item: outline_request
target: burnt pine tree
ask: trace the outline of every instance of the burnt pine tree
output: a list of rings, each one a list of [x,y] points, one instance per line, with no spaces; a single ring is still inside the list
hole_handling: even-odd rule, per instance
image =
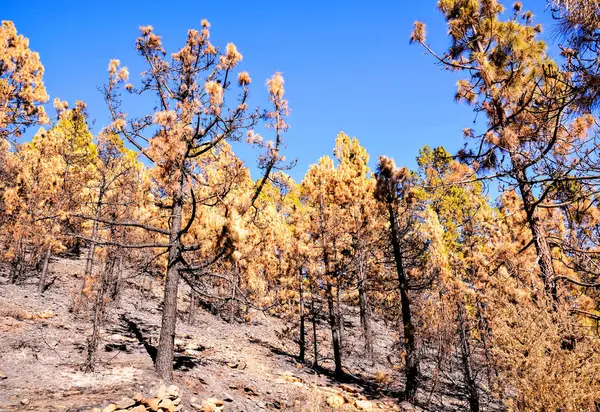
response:
[[[134,95],[146,96],[157,101],[159,105],[139,118],[127,118],[122,109],[121,90],[128,77],[128,72],[117,59],[109,63],[109,83],[102,89],[112,117],[112,123],[106,128],[106,132],[117,133],[132,144],[151,165],[149,173],[152,184],[152,192],[156,205],[167,212],[165,218],[152,222],[124,221],[111,223],[144,229],[158,240],[143,244],[123,245],[116,242],[104,242],[104,244],[132,248],[149,248],[167,254],[162,320],[155,369],[163,379],[172,380],[174,344],[180,271],[186,266],[185,254],[199,249],[200,245],[184,239],[195,219],[197,204],[194,188],[202,157],[209,154],[223,142],[240,140],[246,130],[256,122],[258,114],[248,109],[247,101],[251,79],[247,72],[239,72],[236,78],[233,71],[243,57],[231,42],[222,53],[209,42],[209,22],[203,19],[201,31],[190,29],[183,47],[169,56],[163,48],[161,37],[155,34],[151,26],[140,27],[141,34],[136,43],[137,52],[145,60],[147,70],[142,74],[141,85],[137,88],[130,84],[124,85],[126,91]],[[279,134],[277,140],[268,146],[260,164],[265,171],[265,177],[258,182],[253,200],[257,198],[268,175],[281,158],[279,151],[282,140]],[[283,78],[277,73],[269,83],[271,100],[283,106]],[[225,104],[236,83],[239,91],[232,101]],[[282,109],[276,112],[278,120]],[[184,209],[189,211],[184,217]]]

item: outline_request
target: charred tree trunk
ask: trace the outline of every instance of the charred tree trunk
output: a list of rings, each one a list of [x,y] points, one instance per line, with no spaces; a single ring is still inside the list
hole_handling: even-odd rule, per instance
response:
[[[193,325],[195,321],[196,307],[197,306],[196,301],[196,292],[192,289],[190,293],[190,301],[188,311],[188,324]]]
[[[231,291],[229,305],[229,323],[232,324],[234,323],[237,309],[237,298],[236,294],[239,277],[237,264],[235,264],[234,269],[233,278],[231,284]]]
[[[116,269],[114,274],[111,289],[111,293],[110,293],[112,301],[118,302],[120,297],[121,284],[122,280],[122,275],[124,260],[123,251],[119,249],[118,257],[118,261]]]
[[[9,278],[11,284],[15,284],[19,278],[20,277],[21,269],[20,271],[21,265],[21,260],[19,254],[17,253],[11,262],[11,266]]]
[[[474,376],[472,369],[470,344],[467,332],[467,328],[466,321],[464,317],[464,310],[462,302],[457,302],[458,325],[458,329],[460,341],[460,350],[463,373],[469,404],[470,412],[479,412],[480,408],[478,388]]]
[[[318,349],[317,326],[317,315],[314,301],[315,297],[314,291],[311,285],[311,318],[312,324],[313,344],[314,362],[313,366],[315,369],[319,367],[318,356]]]
[[[322,247],[324,270],[323,274],[326,279],[326,297],[328,306],[329,324],[332,337],[332,343],[334,355],[335,373],[337,377],[342,377],[343,373],[341,357],[341,342],[340,337],[339,318],[336,309],[336,305],[335,298],[333,294],[333,288],[330,269],[330,262],[327,243],[327,232],[324,211],[324,202],[321,192],[319,200],[320,224],[321,237],[323,243]],[[337,293],[339,294],[339,284],[337,289],[338,289]]]
[[[338,332],[340,352],[342,347],[343,347],[344,331],[343,318],[341,304],[340,280],[339,275],[339,271],[336,270],[336,286],[335,307],[336,323]]]
[[[100,339],[100,330],[105,319],[106,307],[106,297],[108,293],[110,281],[113,276],[115,262],[114,261],[114,257],[108,256],[105,268],[101,276],[98,291],[97,289],[94,302],[93,325],[92,333],[87,340],[87,356],[83,368],[84,372],[90,372],[94,371],[96,354]]]
[[[517,170],[517,181],[528,223],[532,236],[533,243],[536,251],[538,263],[541,273],[541,277],[544,283],[546,294],[552,297],[553,301],[557,302],[557,288],[553,266],[551,250],[546,231],[540,218],[531,186],[528,182],[525,172],[520,166],[520,161],[511,156],[513,164]]]
[[[10,281],[11,284],[15,284],[21,276],[22,272],[23,262],[24,259],[23,254],[22,242],[19,238],[16,249],[15,255],[11,262]]]
[[[299,361],[303,363],[305,362],[306,341],[305,328],[305,305],[304,300],[303,279],[302,268],[299,268],[299,299],[300,327],[299,350]]]
[[[403,344],[406,355],[406,384],[404,394],[405,399],[412,402],[414,399],[417,391],[419,376],[419,361],[416,348],[415,335],[415,329],[412,320],[412,316],[409,296],[408,291],[408,280],[405,272],[403,259],[397,225],[396,213],[391,204],[388,208],[389,215],[391,240],[396,268],[397,274],[398,286],[400,295],[403,329]]]
[[[102,203],[104,195],[104,181],[103,181],[100,188],[97,201],[96,206],[95,220],[93,221],[92,228],[91,239],[86,260],[86,264],[83,282],[82,281],[81,293],[83,294],[92,276],[93,264],[98,233],[98,220],[101,216]]]
[[[332,336],[332,343],[334,355],[335,371],[335,375],[338,377],[342,377],[343,373],[341,357],[341,342],[339,334],[339,328],[338,321],[339,319],[336,313],[336,307],[333,294],[333,287],[330,281],[328,282],[326,288],[329,317],[329,324]]]
[[[51,255],[51,246],[49,245],[46,250],[43,261],[42,268],[38,285],[38,291],[39,293],[43,293],[46,287],[46,283],[47,275],[49,267],[49,263]]]
[[[359,252],[358,279],[359,308],[360,312],[360,320],[363,331],[363,335],[365,343],[365,353],[366,359],[373,364],[373,358],[372,333],[370,329],[370,311],[367,294],[366,293],[366,279],[364,266],[364,253],[361,248]]]
[[[173,362],[174,344],[177,316],[177,303],[178,287],[180,274],[179,270],[180,254],[180,233],[182,220],[183,198],[183,177],[181,177],[179,193],[174,197],[171,215],[171,224],[169,240],[170,245],[168,249],[168,261],[166,277],[164,289],[163,310],[159,342],[155,364],[155,368],[160,377],[167,381],[172,381],[173,375]]]

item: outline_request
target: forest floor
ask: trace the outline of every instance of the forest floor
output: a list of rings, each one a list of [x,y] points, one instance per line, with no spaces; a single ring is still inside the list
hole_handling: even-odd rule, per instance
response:
[[[37,278],[31,277],[16,285],[8,284],[8,267],[0,267],[0,411],[87,411],[136,394],[153,394],[161,383],[154,372],[150,353],[157,344],[161,317],[160,305],[162,292],[159,280],[133,278],[128,280],[118,303],[112,303],[104,323],[96,370],[90,373],[80,371],[86,355],[86,339],[91,333],[90,317],[73,313],[68,309],[81,287],[84,259],[54,258],[51,265],[52,284],[42,295],[37,292]],[[256,311],[251,322],[231,324],[202,308],[198,309],[193,326],[187,322],[188,295],[182,290],[179,305],[180,317],[177,327],[174,383],[181,388],[183,411],[195,411],[192,405],[210,397],[225,401],[225,411],[294,410],[316,411],[329,410],[338,403],[341,410],[431,410],[458,411],[467,409],[465,399],[450,383],[436,385],[435,390],[419,392],[420,408],[396,400],[402,388],[402,373],[391,365],[399,359],[390,358],[394,345],[393,335],[381,321],[374,322],[375,360],[373,366],[363,357],[358,318],[350,316],[345,323],[344,362],[349,375],[345,382],[336,381],[329,372],[333,362],[329,359],[323,360],[318,371],[298,363],[296,355],[299,346],[284,334],[289,325],[281,319]],[[327,329],[325,324],[320,326],[321,354],[328,354]]]

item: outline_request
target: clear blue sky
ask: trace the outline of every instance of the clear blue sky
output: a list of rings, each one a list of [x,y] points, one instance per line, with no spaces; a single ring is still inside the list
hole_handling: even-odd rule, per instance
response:
[[[163,38],[168,53],[182,46],[188,28],[199,28],[201,19],[206,18],[212,24],[211,39],[214,45],[222,47],[233,41],[244,56],[241,68],[249,71],[254,81],[252,92],[257,102],[267,100],[263,81],[275,71],[283,72],[286,82],[286,93],[292,112],[288,123],[292,126],[286,136],[288,158],[298,158],[298,165],[290,174],[299,181],[310,164],[316,162],[324,154],[331,154],[336,135],[340,130],[358,138],[370,153],[372,168],[381,153],[394,157],[399,165],[414,167],[418,149],[424,145],[443,145],[453,153],[463,144],[462,129],[471,126],[474,117],[470,107],[454,103],[456,75],[442,70],[419,46],[409,45],[408,39],[414,20],[424,20],[428,26],[428,40],[435,49],[442,51],[448,44],[445,25],[434,0],[408,1],[191,1],[125,1],[121,2],[89,1],[3,1],[0,19],[14,21],[18,31],[30,39],[30,48],[39,52],[46,71],[44,80],[51,99],[58,97],[71,103],[80,100],[87,102],[91,119],[97,119],[92,130],[97,131],[107,123],[107,112],[98,88],[106,81],[108,60],[118,57],[130,70],[132,80],[142,69],[141,60],[135,53],[134,43],[141,25],[152,25]],[[542,24],[552,21],[543,0],[525,0],[524,7],[532,9]],[[254,154],[243,148],[235,149],[251,168],[255,165]],[[510,10],[512,2],[504,5]]]

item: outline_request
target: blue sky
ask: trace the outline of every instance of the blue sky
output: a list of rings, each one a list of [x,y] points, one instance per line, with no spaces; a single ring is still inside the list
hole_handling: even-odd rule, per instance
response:
[[[424,145],[443,145],[453,153],[463,144],[462,129],[472,125],[474,115],[467,105],[454,103],[456,74],[442,70],[422,48],[408,43],[414,20],[426,21],[428,28],[428,41],[436,50],[443,51],[448,44],[445,25],[434,0],[410,1],[226,1],[126,1],[122,2],[44,1],[34,0],[26,3],[13,1],[4,3],[0,19],[14,21],[18,31],[30,39],[30,48],[39,52],[46,71],[44,78],[51,99],[58,97],[71,103],[80,100],[86,101],[95,132],[107,123],[107,112],[98,88],[106,81],[108,61],[118,57],[130,70],[132,80],[143,68],[141,60],[135,53],[134,43],[141,25],[152,25],[163,38],[167,51],[172,53],[182,45],[188,28],[199,28],[201,19],[206,18],[211,22],[211,41],[220,48],[233,41],[244,56],[240,69],[248,70],[253,78],[253,102],[266,102],[264,82],[274,71],[281,71],[286,79],[286,94],[292,112],[289,119],[290,129],[286,137],[288,158],[298,158],[298,165],[289,173],[299,181],[310,165],[326,154],[331,155],[335,137],[340,130],[358,138],[370,153],[372,168],[380,154],[394,157],[397,164],[414,167],[418,149]],[[523,6],[533,10],[539,22],[552,24],[544,0],[526,1]],[[235,149],[252,169],[256,162],[256,153],[241,147]]]

